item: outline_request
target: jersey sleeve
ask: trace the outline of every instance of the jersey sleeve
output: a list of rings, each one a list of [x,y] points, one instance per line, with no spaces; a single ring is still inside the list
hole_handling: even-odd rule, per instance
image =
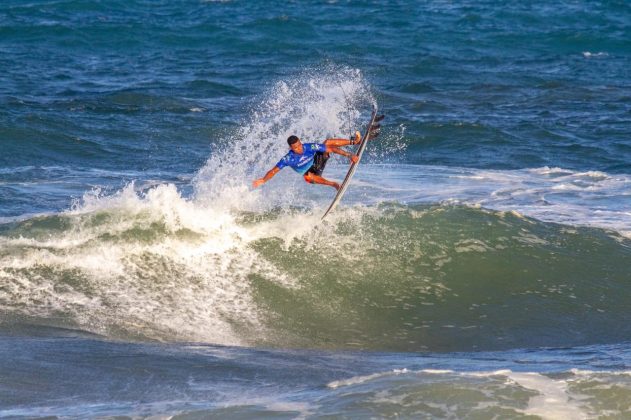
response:
[[[315,143],[311,143],[310,146],[311,150],[315,151],[316,152],[326,152],[326,146],[323,144]]]
[[[276,166],[278,169],[282,169],[288,165],[288,158],[289,157],[285,156],[284,157],[280,159],[276,165]]]

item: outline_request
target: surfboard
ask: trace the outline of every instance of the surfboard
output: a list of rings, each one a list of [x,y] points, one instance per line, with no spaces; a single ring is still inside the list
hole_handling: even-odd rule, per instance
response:
[[[322,220],[334,209],[343,197],[358,166],[369,139],[374,132],[373,130],[379,126],[373,128],[377,115],[377,107],[376,104],[373,108],[369,124],[368,125],[361,140],[356,154],[358,158],[357,162],[352,163],[345,177],[341,186],[329,207],[323,215],[321,219]]]

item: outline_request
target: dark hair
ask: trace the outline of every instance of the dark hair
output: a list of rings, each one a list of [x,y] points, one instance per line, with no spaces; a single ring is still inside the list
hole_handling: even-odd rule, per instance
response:
[[[299,138],[296,136],[294,135],[292,135],[288,137],[287,140],[288,145],[291,145],[299,141]]]

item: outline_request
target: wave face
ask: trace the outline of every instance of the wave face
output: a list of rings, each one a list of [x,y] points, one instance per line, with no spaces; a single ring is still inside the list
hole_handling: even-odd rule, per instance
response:
[[[628,337],[629,331],[620,320],[627,319],[625,297],[628,283],[631,243],[626,239],[595,229],[570,229],[563,226],[538,222],[511,214],[459,207],[393,205],[365,211],[350,209],[338,216],[334,226],[322,226],[314,232],[287,245],[275,238],[262,238],[252,245],[263,257],[298,281],[298,287],[289,290],[276,284],[270,276],[254,274],[260,301],[277,316],[271,322],[276,329],[291,332],[288,343],[309,346],[353,347],[415,351],[420,349],[452,350],[564,345],[599,342],[610,342]]]
[[[31,219],[6,227],[2,237],[0,302],[5,329],[20,323],[76,328],[114,338],[200,341],[209,343],[343,349],[406,350],[466,350],[617,342],[631,334],[626,298],[629,292],[628,263],[631,259],[631,241],[615,233],[593,228],[575,228],[528,219],[517,214],[458,206],[389,205],[347,208],[314,229],[320,211],[218,214],[180,198],[174,186],[159,186],[140,198],[130,188],[107,200],[106,208]]]

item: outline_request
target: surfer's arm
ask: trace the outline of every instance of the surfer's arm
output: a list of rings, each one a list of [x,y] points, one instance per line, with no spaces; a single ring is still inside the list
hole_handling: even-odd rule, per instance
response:
[[[350,159],[353,163],[357,162],[358,158],[357,155],[352,155],[354,154],[345,151],[336,147],[330,146],[327,145],[326,151],[330,153],[335,153],[341,155]],[[348,142],[348,139],[344,141]]]
[[[264,177],[257,179],[253,181],[253,188],[256,188],[263,184],[273,177],[274,175],[280,171],[280,170],[281,169],[276,166],[275,166],[264,175]]]

